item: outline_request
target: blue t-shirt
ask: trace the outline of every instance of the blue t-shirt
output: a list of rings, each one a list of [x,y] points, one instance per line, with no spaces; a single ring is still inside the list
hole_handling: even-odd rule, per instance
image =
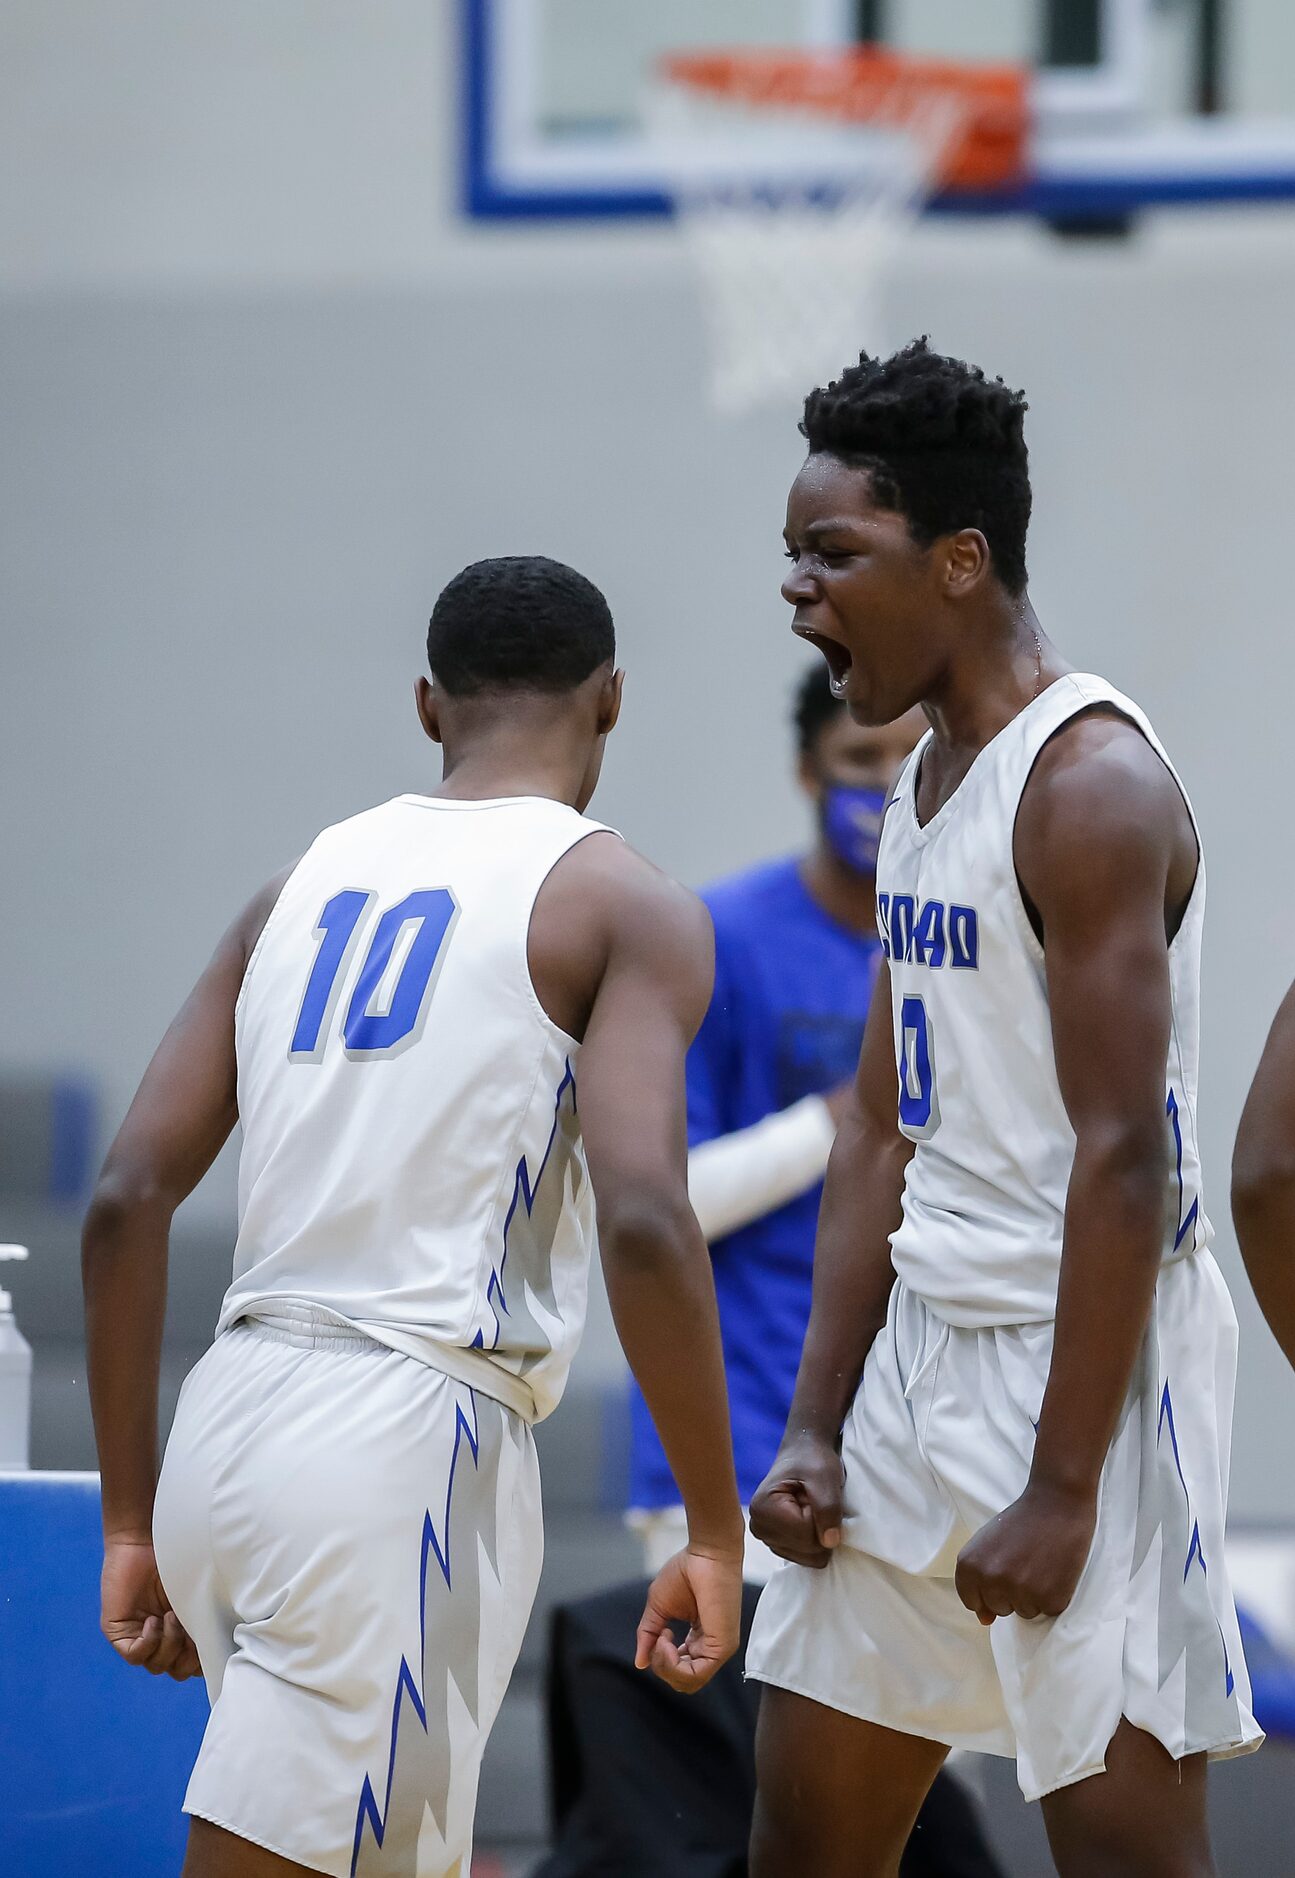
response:
[[[799,859],[768,863],[704,891],[716,936],[716,980],[712,1002],[687,1060],[689,1146],[746,1128],[812,1093],[823,1094],[853,1075],[880,956],[878,941],[846,930],[818,907],[801,880]],[[712,1253],[724,1347],[739,1490],[746,1503],[767,1472],[784,1430],[809,1314],[814,1240],[822,1183],[787,1204],[714,1243]],[[679,1503],[680,1498],[642,1396],[633,1384],[630,1505],[647,1508]]]

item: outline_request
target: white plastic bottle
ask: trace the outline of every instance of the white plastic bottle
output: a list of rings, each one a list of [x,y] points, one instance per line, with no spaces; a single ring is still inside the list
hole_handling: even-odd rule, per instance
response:
[[[14,1318],[12,1300],[7,1290],[0,1289],[0,1471],[26,1470],[29,1466],[29,1445],[32,1357],[31,1347],[18,1329]],[[0,1244],[0,1260],[25,1260],[28,1255],[27,1247],[11,1244]]]

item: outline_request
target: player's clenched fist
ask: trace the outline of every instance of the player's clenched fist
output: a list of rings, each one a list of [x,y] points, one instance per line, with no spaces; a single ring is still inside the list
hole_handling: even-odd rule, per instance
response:
[[[1085,1565],[1092,1542],[1096,1517],[1096,1496],[1032,1483],[1016,1501],[979,1530],[959,1554],[954,1581],[961,1601],[987,1626],[998,1617],[1014,1614],[1027,1619],[1059,1616],[1069,1605]]]
[[[844,1469],[835,1444],[822,1437],[803,1433],[785,1440],[770,1471],[752,1499],[750,1513],[751,1532],[781,1558],[815,1569],[823,1569],[840,1542],[843,1511]]]

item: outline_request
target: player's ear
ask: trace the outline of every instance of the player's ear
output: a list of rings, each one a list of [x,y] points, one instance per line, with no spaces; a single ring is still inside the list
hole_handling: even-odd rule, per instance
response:
[[[947,557],[945,577],[947,590],[951,598],[963,598],[981,585],[991,572],[992,561],[986,537],[978,529],[966,528],[947,538],[945,544]]]
[[[606,675],[599,697],[598,718],[598,735],[605,736],[614,729],[620,713],[625,674],[623,669],[617,668]]]
[[[443,741],[440,724],[440,699],[433,683],[421,675],[415,680],[415,699],[418,716],[426,735],[433,741],[439,744]]]

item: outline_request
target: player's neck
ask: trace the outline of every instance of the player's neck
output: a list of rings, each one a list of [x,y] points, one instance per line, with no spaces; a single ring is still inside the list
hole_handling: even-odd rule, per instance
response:
[[[818,908],[836,923],[861,936],[873,935],[876,931],[875,878],[847,866],[839,857],[821,843],[801,863],[802,884]]]
[[[482,800],[527,796],[546,798],[574,806],[579,795],[585,766],[567,753],[558,750],[510,749],[506,746],[457,752],[446,748],[442,783],[431,794],[453,800]]]
[[[1027,596],[1007,603],[998,615],[987,620],[982,631],[968,637],[966,645],[953,655],[936,690],[922,701],[938,744],[946,757],[961,756],[969,760],[1058,677],[1071,669],[1045,636]]]

